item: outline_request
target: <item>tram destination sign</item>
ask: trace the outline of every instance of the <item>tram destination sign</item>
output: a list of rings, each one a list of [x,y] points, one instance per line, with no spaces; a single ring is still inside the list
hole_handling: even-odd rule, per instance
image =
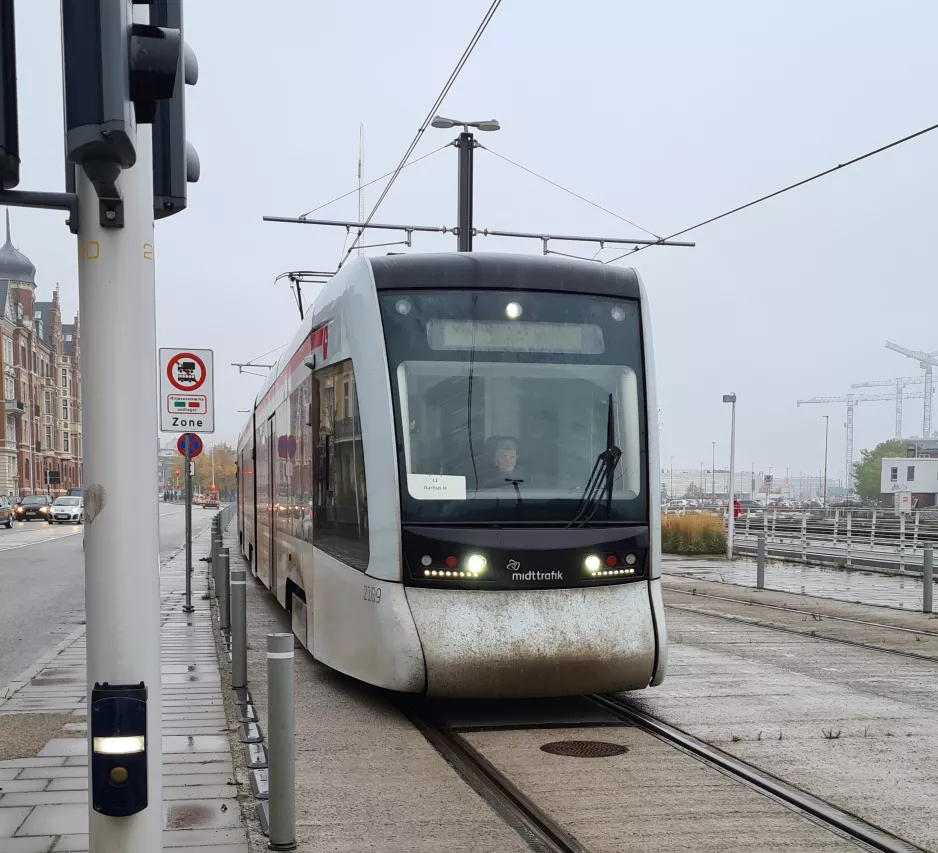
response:
[[[214,395],[213,350],[173,348],[161,348],[159,354],[160,428],[162,432],[179,433],[195,432],[214,433]]]

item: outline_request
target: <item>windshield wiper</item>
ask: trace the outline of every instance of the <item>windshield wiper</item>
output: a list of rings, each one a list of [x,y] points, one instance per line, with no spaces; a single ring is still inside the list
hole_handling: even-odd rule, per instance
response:
[[[567,527],[582,526],[590,522],[597,512],[604,492],[606,497],[606,514],[608,519],[610,515],[615,470],[621,458],[621,449],[614,444],[613,396],[610,392],[608,400],[607,429],[607,447],[597,457],[575,515]]]

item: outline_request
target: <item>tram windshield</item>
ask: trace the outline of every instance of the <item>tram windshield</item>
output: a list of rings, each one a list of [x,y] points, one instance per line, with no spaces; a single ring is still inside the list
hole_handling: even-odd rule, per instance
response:
[[[403,522],[580,525],[647,521],[647,445],[640,315],[637,301],[545,292],[480,290],[389,292],[380,294],[395,410]]]

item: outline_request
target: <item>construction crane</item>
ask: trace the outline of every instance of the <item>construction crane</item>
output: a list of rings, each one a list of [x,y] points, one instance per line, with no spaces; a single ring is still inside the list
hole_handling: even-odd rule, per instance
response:
[[[938,365],[938,351],[930,353],[908,349],[887,341],[886,348],[918,361],[920,366],[924,371],[924,383],[926,387],[924,395],[923,418],[923,438],[931,438],[932,380],[933,366]]]
[[[925,384],[927,380],[923,377],[898,377],[890,380],[878,380],[852,384],[850,388],[882,387],[895,386],[896,413],[895,434],[896,439],[902,439],[903,395],[904,386]]]
[[[846,395],[826,397],[817,397],[796,401],[799,408],[802,404],[837,403],[846,403],[846,479],[848,494],[853,491],[853,474],[852,470],[853,458],[853,442],[854,408],[858,402],[889,401],[894,400],[894,395],[884,394],[846,394]],[[926,396],[922,391],[905,395],[909,398],[922,398]]]

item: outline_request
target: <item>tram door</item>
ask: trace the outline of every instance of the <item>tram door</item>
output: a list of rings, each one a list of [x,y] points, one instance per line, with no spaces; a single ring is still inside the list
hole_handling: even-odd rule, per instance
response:
[[[268,558],[269,562],[269,589],[277,597],[276,558],[277,488],[277,456],[276,451],[277,441],[275,433],[275,415],[272,415],[268,421],[267,428],[268,480],[269,546]]]

